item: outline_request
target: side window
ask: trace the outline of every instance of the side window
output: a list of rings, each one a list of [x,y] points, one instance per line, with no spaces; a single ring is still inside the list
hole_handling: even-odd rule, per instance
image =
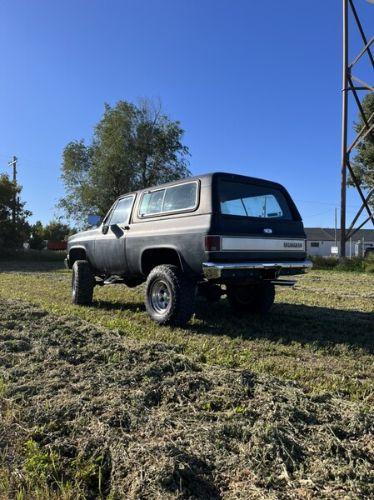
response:
[[[196,195],[197,185],[195,182],[172,187],[167,189],[165,195],[163,207],[162,211],[168,212],[169,211],[182,210],[192,208],[194,208],[196,201]]]
[[[139,213],[141,217],[169,212],[192,209],[195,208],[197,196],[197,182],[190,182],[187,183],[163,189],[158,190],[144,194],[140,206]]]
[[[160,213],[162,209],[162,205],[164,197],[165,189],[162,190],[154,191],[150,193],[147,193],[143,196],[140,208],[140,214],[141,216]]]
[[[129,196],[119,200],[111,215],[109,222],[110,225],[115,224],[128,223],[134,198],[134,196]]]

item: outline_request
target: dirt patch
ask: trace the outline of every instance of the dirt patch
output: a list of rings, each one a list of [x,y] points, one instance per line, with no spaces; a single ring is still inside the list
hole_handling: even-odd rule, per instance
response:
[[[191,362],[179,348],[163,344],[150,344],[140,347],[133,341],[70,317],[56,317],[35,307],[12,301],[0,301],[0,497],[14,498],[20,490],[28,498],[44,492],[44,497],[83,498],[275,498],[336,498],[369,496],[373,486],[370,474],[373,459],[372,416],[358,405],[329,395],[311,397],[296,385],[246,371],[209,367]]]

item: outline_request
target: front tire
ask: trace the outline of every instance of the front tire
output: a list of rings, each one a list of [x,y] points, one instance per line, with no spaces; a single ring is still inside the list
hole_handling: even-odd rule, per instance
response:
[[[176,266],[172,265],[159,265],[152,270],[147,278],[145,296],[145,303],[146,309],[151,319],[162,325],[181,326],[185,325],[191,317],[194,311],[196,289],[196,285]]]
[[[255,313],[264,314],[268,313],[273,305],[275,297],[275,289],[274,284],[265,282],[257,285],[227,285],[227,298],[231,306],[235,311],[243,313]]]
[[[91,267],[88,261],[84,260],[78,260],[73,263],[72,269],[72,303],[78,305],[89,305],[92,303],[94,284],[94,276],[92,272]]]

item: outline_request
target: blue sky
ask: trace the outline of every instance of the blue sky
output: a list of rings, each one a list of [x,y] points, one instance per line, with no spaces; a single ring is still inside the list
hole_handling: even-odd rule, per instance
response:
[[[13,154],[19,156],[19,178],[28,208],[34,213],[32,220],[50,221],[56,212],[54,205],[63,194],[63,187],[59,178],[62,150],[69,141],[82,138],[90,140],[93,128],[102,115],[104,101],[114,105],[119,99],[134,101],[143,97],[161,99],[165,111],[174,119],[180,120],[185,131],[185,142],[191,151],[190,168],[194,174],[215,170],[228,171],[272,179],[284,184],[295,199],[307,226],[333,226],[334,208],[339,205],[340,159],[341,60],[341,0],[266,0],[63,0],[3,0],[0,4],[1,31],[0,130],[0,172],[7,171],[7,162]],[[361,0],[355,0],[366,28],[374,25],[374,7]],[[360,201],[353,191],[348,197],[348,214],[352,215]],[[357,37],[353,52],[361,48]],[[367,76],[364,63],[359,75]]]

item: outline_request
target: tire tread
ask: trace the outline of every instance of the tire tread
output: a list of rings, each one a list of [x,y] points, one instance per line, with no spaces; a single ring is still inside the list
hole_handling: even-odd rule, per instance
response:
[[[76,295],[72,294],[72,302],[77,305],[89,305],[92,303],[94,284],[94,276],[92,272],[91,267],[88,261],[84,260],[76,260],[73,265],[73,271],[72,282],[73,284],[75,279],[75,294]]]
[[[152,269],[148,276],[146,284],[145,299],[146,309],[151,318],[160,324],[164,325],[179,326],[183,326],[188,322],[192,315],[194,310],[196,285],[175,265],[162,264]],[[152,307],[148,298],[148,294],[151,284],[157,277],[167,279],[171,285],[172,291],[175,296],[168,314],[164,316],[157,314]]]

